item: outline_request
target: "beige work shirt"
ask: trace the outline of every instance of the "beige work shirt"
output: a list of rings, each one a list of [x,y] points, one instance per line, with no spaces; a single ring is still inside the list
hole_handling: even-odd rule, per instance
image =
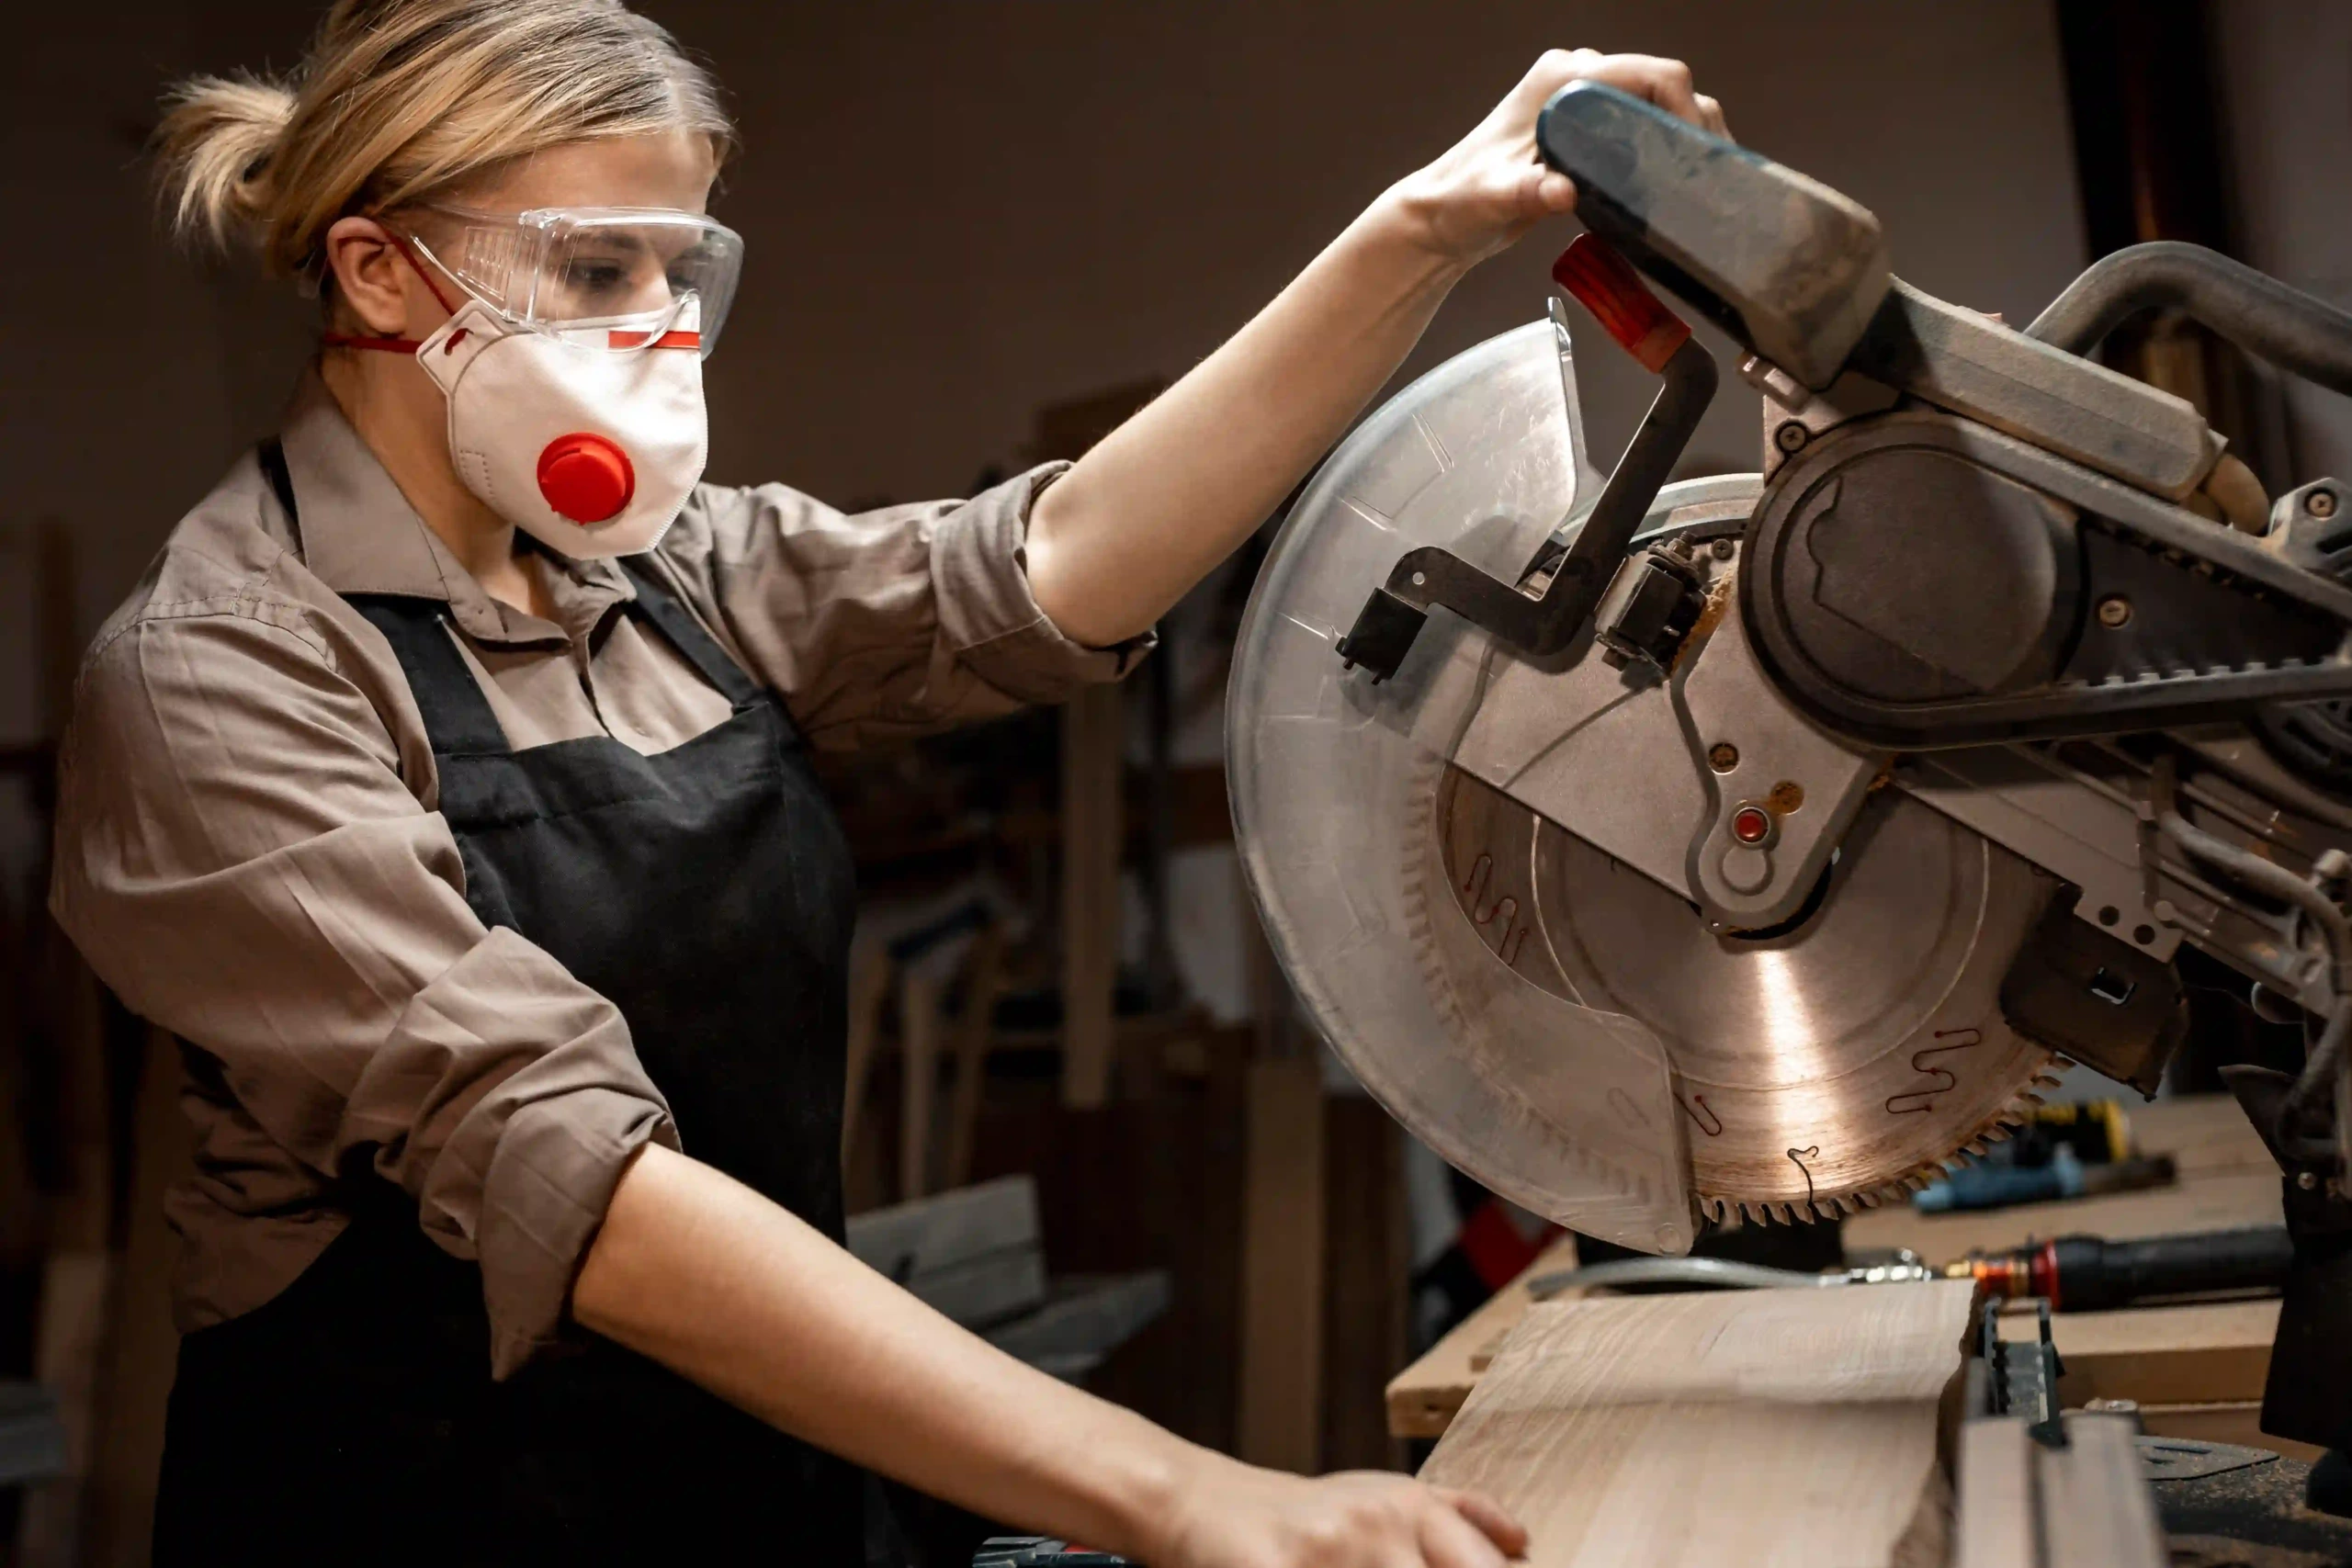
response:
[[[87,655],[62,755],[51,908],[98,974],[134,1010],[187,1042],[184,1102],[198,1132],[197,1161],[166,1199],[182,1247],[175,1283],[177,1321],[189,1331],[251,1311],[288,1286],[345,1225],[333,1179],[360,1161],[415,1197],[426,1234],[482,1270],[497,1373],[507,1374],[562,1332],[570,1287],[627,1159],[647,1141],[680,1141],[616,1008],[513,930],[485,928],[468,905],[458,844],[440,815],[431,748],[397,659],[342,593],[417,594],[447,602],[455,637],[514,748],[606,734],[647,754],[672,749],[727,719],[731,705],[664,641],[617,608],[634,591],[614,565],[531,554],[554,610],[545,621],[492,600],[422,521],[313,375],[298,394],[281,436],[300,515],[289,520],[250,455],[186,519]],[[1137,649],[1090,650],[1064,638],[1035,605],[1021,558],[1029,506],[1059,469],[1049,466],[973,498],[845,515],[782,486],[699,486],[650,559],[743,668],[777,691],[814,744],[839,748],[996,715],[1121,675]]]

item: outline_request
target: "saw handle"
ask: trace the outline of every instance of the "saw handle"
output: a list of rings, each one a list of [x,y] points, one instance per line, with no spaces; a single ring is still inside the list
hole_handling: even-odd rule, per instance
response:
[[[1690,329],[1644,287],[1628,265],[1594,236],[1578,236],[1555,265],[1555,274],[1635,356],[1663,376],[1665,383],[1541,595],[1532,597],[1514,582],[1496,578],[1439,546],[1409,550],[1396,562],[1385,585],[1375,588],[1337,649],[1347,665],[1363,664],[1377,682],[1396,674],[1434,604],[1442,604],[1521,652],[1542,658],[1563,651],[1583,635],[1651,504],[1690,441],[1718,385],[1713,359],[1690,337]]]
[[[1892,286],[1881,225],[1867,209],[1831,188],[1611,86],[1579,81],[1554,95],[1539,116],[1535,141],[1544,162],[1576,182],[1577,215],[1592,231],[1737,341],[1815,390],[1830,385]]]

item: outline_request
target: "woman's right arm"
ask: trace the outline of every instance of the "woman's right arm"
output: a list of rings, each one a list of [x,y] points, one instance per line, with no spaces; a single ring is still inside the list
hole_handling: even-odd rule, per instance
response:
[[[465,903],[458,845],[402,778],[429,761],[402,754],[379,714],[406,694],[374,684],[357,627],[273,583],[178,560],[166,601],[102,638],[82,672],[62,774],[52,908],[96,968],[139,1011],[209,1053],[255,1132],[288,1162],[278,1179],[323,1206],[327,1184],[359,1156],[418,1202],[422,1225],[448,1251],[480,1260],[499,1372],[513,1371],[573,1321],[607,1333],[792,1432],[1008,1522],[1137,1548],[1149,1564],[1430,1563],[1456,1568],[1498,1561],[1455,1511],[1398,1476],[1305,1482],[1224,1461],[1007,1358],[919,1303],[783,1209],[673,1149],[666,1105],[642,1071],[616,1008],[515,932],[486,930]],[[263,1172],[241,1167],[211,1179],[222,1204],[251,1202]]]
[[[951,1323],[790,1213],[716,1170],[663,1147],[647,1146],[623,1176],[572,1292],[577,1321],[673,1369],[772,1424],[862,1464],[989,1517],[1134,1556],[1155,1568],[1496,1568],[1526,1547],[1525,1534],[1489,1504],[1387,1474],[1359,1473],[1310,1480],[1250,1467],[1184,1441],[1136,1416],[1033,1370]]]

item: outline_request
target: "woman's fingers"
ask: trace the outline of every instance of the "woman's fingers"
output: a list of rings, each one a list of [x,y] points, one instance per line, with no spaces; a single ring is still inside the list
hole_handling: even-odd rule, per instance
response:
[[[1442,1487],[1432,1488],[1458,1515],[1474,1526],[1508,1557],[1522,1557],[1529,1548],[1530,1537],[1524,1527],[1503,1508],[1480,1493]]]
[[[1424,1511],[1420,1526],[1420,1553],[1425,1568],[1507,1568],[1507,1555],[1488,1535],[1474,1525],[1459,1509],[1442,1497],[1436,1505]]]
[[[1714,98],[1695,91],[1690,68],[1681,60],[1642,54],[1604,54],[1589,49],[1546,51],[1521,84],[1521,91],[1536,108],[1562,87],[1579,80],[1592,80],[1634,94],[1714,134],[1728,135],[1721,107]]]

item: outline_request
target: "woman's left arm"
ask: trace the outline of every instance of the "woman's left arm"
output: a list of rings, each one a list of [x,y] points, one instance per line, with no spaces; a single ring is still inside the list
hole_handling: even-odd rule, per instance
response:
[[[1537,159],[1535,118],[1551,95],[1573,80],[1595,80],[1635,94],[1720,134],[1724,119],[1714,100],[1694,93],[1689,70],[1678,61],[1584,51],[1547,52],[1474,131],[1436,161],[1389,188],[1241,331],[1162,395],[1108,436],[1036,500],[1025,541],[1029,581],[1038,605],[1067,637],[1102,648],[1140,634],[1258,526],[1343,431],[1408,353],[1454,283],[1478,262],[1509,247],[1543,218],[1574,209],[1573,184]]]

